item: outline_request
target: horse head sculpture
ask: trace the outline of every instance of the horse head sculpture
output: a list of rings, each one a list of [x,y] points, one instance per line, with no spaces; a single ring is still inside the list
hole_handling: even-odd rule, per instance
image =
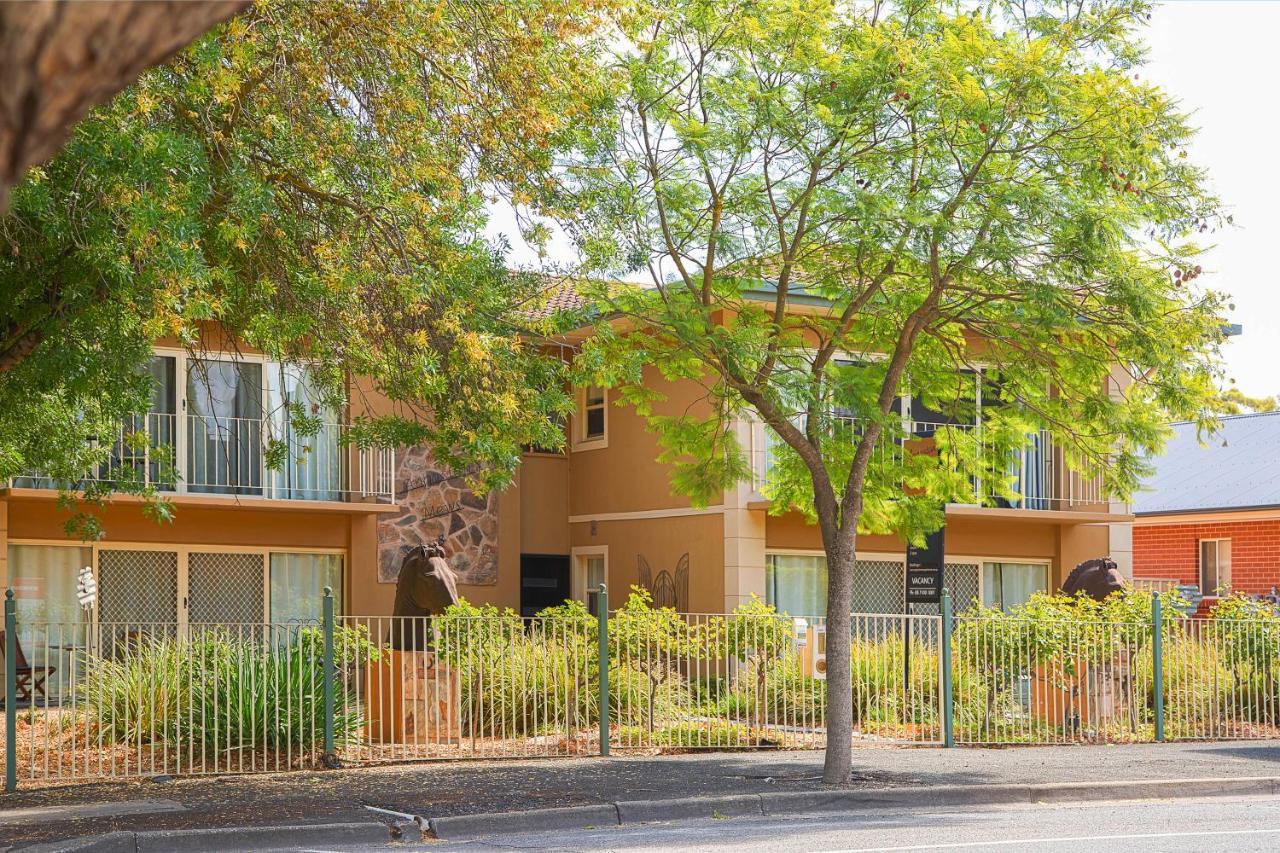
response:
[[[1096,601],[1104,601],[1110,594],[1123,590],[1127,584],[1115,561],[1108,557],[1103,557],[1084,561],[1074,569],[1063,583],[1062,593],[1071,596],[1081,593]]]
[[[440,615],[451,605],[458,602],[456,576],[444,557],[443,536],[434,542],[410,549],[405,555],[398,579],[393,611],[394,617],[426,617]],[[419,651],[428,648],[426,633],[427,622],[425,618],[395,620],[389,644],[393,649]]]

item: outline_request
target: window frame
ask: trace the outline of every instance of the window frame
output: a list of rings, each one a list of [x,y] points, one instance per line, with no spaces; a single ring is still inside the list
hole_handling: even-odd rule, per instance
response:
[[[23,545],[81,547],[90,550],[93,576],[100,584],[99,569],[99,555],[106,550],[161,551],[176,553],[178,562],[177,589],[178,605],[174,620],[180,632],[185,632],[188,624],[188,609],[187,604],[190,572],[189,557],[191,553],[224,553],[253,554],[261,557],[264,594],[262,620],[263,624],[269,624],[271,609],[270,584],[270,557],[272,553],[335,555],[341,559],[341,589],[334,590],[335,605],[339,614],[349,612],[351,557],[348,549],[283,545],[247,546],[182,542],[176,543],[125,541],[82,543],[66,540],[16,537],[8,540],[7,545]],[[91,609],[91,619],[98,620],[98,600]]]
[[[1200,586],[1201,594],[1207,596],[1216,596],[1224,594],[1230,594],[1232,568],[1231,537],[1207,537],[1197,539],[1198,550],[1197,557],[1197,581]],[[1205,544],[1214,544],[1215,565],[1214,569],[1216,584],[1212,589],[1207,587],[1205,575]],[[1223,543],[1226,543],[1226,550],[1225,573],[1223,559]]]
[[[983,607],[987,607],[986,601],[987,597],[986,565],[1031,565],[1043,567],[1044,572],[1044,592],[1053,593],[1055,587],[1052,569],[1052,561],[1047,559],[1025,558],[1005,558],[982,558],[978,560],[979,572],[979,598]],[[1007,612],[1003,598],[1003,590],[997,608],[1002,612]]]
[[[986,563],[1001,563],[1043,566],[1045,571],[1046,591],[1053,594],[1060,586],[1054,571],[1054,562],[1052,558],[999,555],[995,556],[986,556],[969,553],[947,553],[944,560],[948,564],[974,565],[977,569],[977,602],[984,602],[987,590],[984,567]],[[877,551],[859,551],[856,556],[857,560],[900,562],[904,571],[903,579],[905,585],[906,557],[905,552]],[[770,556],[798,556],[825,557],[825,552],[821,549],[774,547],[766,547],[766,568]],[[768,599],[769,589],[766,581],[762,598]]]
[[[581,602],[585,605],[589,603],[587,583],[588,571],[588,563],[590,559],[600,557],[603,561],[605,583],[608,584],[609,570],[609,550],[608,545],[593,545],[571,547],[570,584],[570,597],[574,600]]]
[[[576,422],[573,426],[573,439],[572,450],[594,450],[607,448],[609,439],[609,388],[602,386],[582,386],[577,392]],[[597,436],[587,437],[588,411],[598,407],[602,413],[603,425],[601,434]],[[602,393],[602,401],[598,404],[587,404],[587,393],[590,388],[599,388]]]
[[[226,495],[211,491],[190,491],[189,486],[190,466],[187,423],[191,413],[188,390],[189,378],[193,365],[203,361],[255,364],[260,367],[259,407],[262,424],[273,423],[281,409],[272,406],[272,393],[284,394],[284,389],[276,386],[283,368],[291,366],[304,366],[317,363],[310,360],[282,362],[260,352],[243,352],[232,349],[211,348],[194,351],[166,345],[154,345],[151,357],[172,359],[174,370],[174,422],[175,432],[173,448],[174,464],[177,480],[172,489],[162,489],[165,493],[182,495],[191,494],[206,497],[237,499],[282,499],[273,494],[277,489],[274,483],[268,484],[265,479],[260,488],[261,494],[237,493]],[[342,493],[347,485],[349,462],[344,455],[339,456],[338,484]],[[332,413],[339,424],[345,422],[350,412],[340,409]]]

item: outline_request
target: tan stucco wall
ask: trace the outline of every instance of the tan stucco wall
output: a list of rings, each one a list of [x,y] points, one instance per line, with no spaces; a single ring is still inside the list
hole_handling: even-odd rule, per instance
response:
[[[723,518],[720,512],[664,518],[596,522],[594,536],[589,522],[571,525],[572,547],[608,546],[607,572],[611,607],[620,605],[625,599],[631,586],[638,582],[638,556],[644,555],[655,575],[665,569],[673,574],[680,557],[687,552],[689,556],[689,610],[695,612],[721,612],[724,601],[724,571]]]
[[[229,503],[226,508],[183,505],[179,499],[175,504],[173,522],[158,522],[146,517],[137,501],[119,501],[96,511],[105,533],[102,544],[169,544],[173,545],[272,548],[319,548],[340,550],[350,558],[353,521],[365,517],[339,513],[326,513],[266,508],[251,502]],[[7,537],[0,552],[7,552],[8,540],[35,540],[79,545],[79,540],[67,536],[65,525],[70,514],[56,506],[51,493],[46,497],[0,499],[8,519]],[[360,597],[353,583],[349,582],[346,596],[348,608]],[[8,582],[7,559],[0,555],[0,565],[4,566],[3,582]]]
[[[535,454],[529,454],[524,457],[519,476],[519,540],[521,553],[552,554],[569,554],[571,545],[568,518],[569,492],[569,462],[566,457]]]
[[[657,440],[630,406],[615,406],[616,392],[610,391],[607,413],[607,447],[595,449],[576,448],[569,452],[570,515],[639,511],[690,506],[688,498],[672,494],[668,468],[654,463],[660,452]],[[709,411],[704,389],[692,380],[668,381],[655,368],[646,368],[643,376],[646,385],[668,396],[668,400],[655,405],[655,414],[705,416]],[[579,429],[575,419],[570,429]]]

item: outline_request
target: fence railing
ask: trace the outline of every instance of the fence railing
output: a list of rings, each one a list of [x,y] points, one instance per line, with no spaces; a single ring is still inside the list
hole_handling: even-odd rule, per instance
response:
[[[188,413],[151,413],[130,418],[111,437],[105,460],[86,472],[79,482],[117,482],[125,478],[169,492],[301,500],[395,499],[395,453],[388,448],[359,448],[347,442],[348,425],[337,423],[318,423],[305,433],[299,431],[283,416],[250,418]],[[35,472],[11,479],[11,486],[34,488],[74,486]]]
[[[5,655],[5,759],[8,790],[20,782],[249,772],[443,758],[525,757],[730,748],[821,748],[827,743],[827,626],[822,619],[794,619],[758,605],[727,614],[682,614],[629,601],[611,612],[603,589],[598,598],[606,619],[571,606],[526,619],[508,611],[460,609],[439,617],[334,617],[331,596],[322,601],[324,618],[311,623],[56,623],[19,619],[10,592],[0,646]],[[996,745],[1280,737],[1280,617],[1191,619],[1161,612],[1157,596],[1149,619],[1040,618],[980,609],[953,617],[946,594],[938,615],[855,614],[852,619],[853,741],[860,744]]]
[[[884,436],[874,450],[871,464],[873,473],[878,467],[900,470],[904,455],[934,453],[939,442],[954,443],[961,436],[967,443],[976,443],[974,449],[980,469],[1004,471],[1000,483],[976,478],[971,482],[972,493],[963,497],[961,502],[1008,508],[1043,510],[1104,509],[1110,501],[1103,484],[1102,472],[1095,467],[1086,471],[1073,470],[1063,449],[1057,445],[1049,431],[1041,430],[1028,434],[1020,449],[994,448],[980,425],[907,420],[903,421],[900,429]],[[755,423],[750,433],[748,451],[751,458],[754,488],[758,491],[766,485],[781,440],[762,423]],[[865,422],[856,418],[831,418],[831,427],[839,436],[850,440],[864,429]]]

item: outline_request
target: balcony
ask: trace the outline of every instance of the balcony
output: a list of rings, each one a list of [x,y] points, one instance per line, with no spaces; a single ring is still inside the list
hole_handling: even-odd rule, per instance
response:
[[[313,434],[300,434],[284,417],[246,418],[152,412],[127,421],[112,438],[108,458],[75,483],[58,482],[39,473],[10,479],[10,488],[77,488],[89,483],[143,482],[171,494],[285,500],[394,503],[395,453],[388,449],[363,449],[344,443],[347,425],[323,422]]]
[[[1083,473],[1071,470],[1061,449],[1057,448],[1048,430],[1029,434],[1022,449],[1008,453],[1005,465],[997,466],[988,456],[980,467],[984,470],[1002,467],[1007,473],[1002,485],[970,478],[971,493],[952,503],[969,506],[1042,511],[1108,512],[1109,499],[1104,490],[1100,473]],[[982,446],[982,426],[922,421],[905,421],[901,437],[879,442],[871,465],[889,466],[901,462],[903,454],[934,454],[939,445],[959,438],[977,442],[977,452],[984,454],[1001,453],[996,448]],[[781,442],[774,433],[762,424],[753,424],[750,449],[755,491],[760,494],[772,465],[773,448]],[[853,436],[860,427],[858,420],[840,418],[836,425]]]

